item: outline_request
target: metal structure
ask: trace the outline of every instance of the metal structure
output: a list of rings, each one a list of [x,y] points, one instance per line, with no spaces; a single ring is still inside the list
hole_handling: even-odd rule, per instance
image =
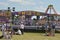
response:
[[[58,14],[57,13],[54,8],[53,5],[49,5],[45,12],[47,14],[48,14],[48,10],[50,14],[46,16],[48,17],[48,22],[50,17],[51,20],[49,21],[53,21],[53,20],[57,23],[58,22],[58,18],[60,15]],[[54,13],[53,15],[52,13],[52,9]]]

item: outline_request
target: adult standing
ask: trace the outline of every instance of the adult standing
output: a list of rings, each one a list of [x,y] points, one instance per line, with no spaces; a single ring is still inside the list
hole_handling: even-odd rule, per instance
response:
[[[52,31],[51,29],[52,33],[52,36],[55,36],[55,26],[56,26],[55,22],[52,22]]]
[[[23,21],[22,23],[21,21],[20,28],[22,35],[24,34],[24,26]]]
[[[3,24],[1,30],[2,28],[2,34],[1,38],[5,37],[6,25],[7,24]]]
[[[49,36],[55,36],[55,22],[53,21],[52,20],[49,26]]]
[[[45,28],[45,33],[47,37],[48,34],[48,22],[47,22],[44,24]]]

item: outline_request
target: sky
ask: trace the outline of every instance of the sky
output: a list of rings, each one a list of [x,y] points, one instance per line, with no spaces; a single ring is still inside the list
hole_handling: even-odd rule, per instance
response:
[[[60,13],[60,6],[59,8],[60,4],[60,0],[0,0],[0,10],[4,9],[8,9],[6,8],[11,7],[11,11],[13,6],[14,7],[16,8],[16,11],[24,11],[29,10],[34,11],[45,12],[48,6],[48,5],[52,4],[53,5],[55,9],[58,14]]]

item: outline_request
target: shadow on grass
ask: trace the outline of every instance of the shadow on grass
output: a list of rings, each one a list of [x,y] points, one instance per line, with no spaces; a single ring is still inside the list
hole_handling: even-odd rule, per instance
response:
[[[26,31],[24,32],[33,33],[45,33],[45,31],[43,30],[37,30],[29,29],[31,30],[28,29],[23,31]]]
[[[55,30],[55,33],[60,33],[60,31],[59,30]]]
[[[45,33],[45,30],[35,30],[31,29],[28,29],[24,30],[24,32],[33,33]],[[60,33],[60,31],[56,30],[55,33]]]

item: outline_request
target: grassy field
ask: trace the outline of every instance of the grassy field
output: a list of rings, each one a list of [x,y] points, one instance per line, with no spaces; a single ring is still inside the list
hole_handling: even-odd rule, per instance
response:
[[[58,33],[54,34],[57,35],[53,37],[51,36],[44,36],[44,33],[26,33],[25,31],[24,35],[13,35],[12,40],[60,40],[60,34]],[[4,39],[0,39],[1,40],[6,40]],[[1,34],[1,33],[0,32],[0,34]]]

